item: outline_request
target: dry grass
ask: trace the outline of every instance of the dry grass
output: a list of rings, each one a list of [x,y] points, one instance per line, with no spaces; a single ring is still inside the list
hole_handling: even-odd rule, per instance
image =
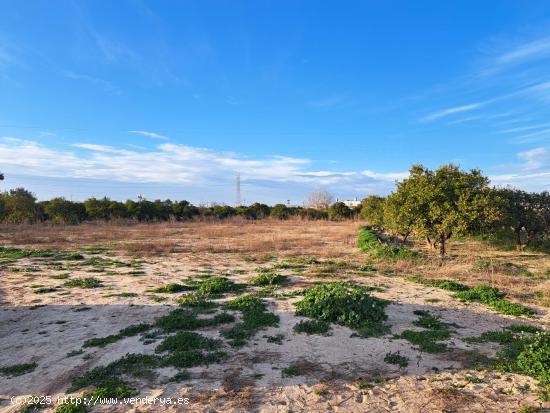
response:
[[[105,245],[110,249],[132,256],[157,256],[193,253],[205,258],[228,254],[242,257],[255,257],[259,263],[265,255],[315,257],[361,262],[365,262],[365,255],[357,252],[356,239],[360,223],[351,221],[339,222],[291,220],[286,221],[272,220],[250,221],[235,219],[217,222],[171,222],[143,224],[125,222],[115,223],[88,223],[77,226],[65,226],[46,224],[11,226],[3,226],[0,233],[0,243],[24,247],[72,249],[92,245]],[[483,283],[502,289],[515,299],[527,303],[550,306],[550,261],[546,254],[529,252],[499,251],[482,241],[451,242],[448,257],[443,263],[434,251],[427,250],[424,243],[416,242],[412,248],[424,251],[425,258],[419,264],[406,261],[376,263],[376,268],[386,273],[405,276],[420,275],[430,278],[451,279],[471,285]],[[508,275],[491,268],[480,270],[474,269],[474,263],[480,259],[491,260],[491,262],[507,262],[523,266],[535,276]]]
[[[291,220],[285,221],[264,220],[260,221],[229,220],[221,222],[160,223],[150,224],[127,224],[89,223],[76,226],[55,226],[44,224],[17,226],[3,226],[1,233],[3,243],[25,247],[56,248],[70,249],[81,246],[106,245],[113,249],[123,251],[131,255],[160,255],[174,253],[238,253],[256,255],[272,254],[293,256],[308,255],[319,257],[344,255],[353,252],[359,223],[355,222],[338,222]]]

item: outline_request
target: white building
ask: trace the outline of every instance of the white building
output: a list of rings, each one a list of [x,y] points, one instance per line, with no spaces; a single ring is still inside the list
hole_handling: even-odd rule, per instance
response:
[[[361,203],[361,201],[356,198],[358,197],[356,197],[352,200],[342,200],[336,199],[336,202],[342,202],[347,206],[350,208],[353,208],[359,206]]]

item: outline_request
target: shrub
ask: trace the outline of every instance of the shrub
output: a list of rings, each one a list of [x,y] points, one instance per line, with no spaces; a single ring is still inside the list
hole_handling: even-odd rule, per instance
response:
[[[421,255],[417,252],[396,244],[388,244],[381,242],[376,233],[363,227],[359,233],[357,243],[360,250],[369,253],[373,258],[380,259],[396,260],[411,259],[415,259]]]
[[[295,325],[293,329],[296,333],[316,334],[326,335],[330,330],[330,323],[320,320],[304,320]]]
[[[352,211],[347,205],[342,202],[337,202],[333,204],[328,208],[328,215],[329,219],[339,221],[349,219],[352,215]]]
[[[68,287],[93,288],[103,287],[102,281],[98,279],[93,277],[88,277],[86,278],[78,279],[74,279],[66,282],[64,285]]]
[[[385,309],[387,302],[369,295],[367,287],[360,286],[347,282],[331,282],[317,285],[305,291],[303,300],[296,303],[296,315],[305,316],[328,322],[332,322],[349,327],[358,331],[366,327],[381,326],[386,318]]]
[[[260,330],[264,328],[278,325],[279,321],[279,317],[272,313],[267,312],[264,302],[257,297],[251,296],[242,296],[230,301],[225,304],[226,308],[240,311],[242,315],[242,322],[238,323],[230,329],[221,332],[222,336],[229,340],[232,346],[241,346],[245,344],[247,339],[255,335]]]
[[[236,284],[232,281],[224,277],[213,277],[205,280],[198,286],[198,292],[205,295],[215,295],[242,290],[243,286]]]
[[[399,351],[394,353],[390,352],[386,353],[384,360],[385,363],[399,365],[399,367],[403,368],[408,366],[408,358],[404,356],[401,356]]]
[[[260,286],[273,285],[277,285],[285,283],[288,279],[288,277],[282,275],[271,273],[262,273],[251,280],[251,284]]]

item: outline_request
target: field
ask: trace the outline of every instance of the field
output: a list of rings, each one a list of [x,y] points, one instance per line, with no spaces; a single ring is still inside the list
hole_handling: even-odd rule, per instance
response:
[[[134,405],[101,405],[85,408],[93,412],[130,411],[235,411],[296,412],[329,411],[352,412],[404,411],[533,412],[550,407],[547,394],[537,378],[496,369],[495,361],[517,331],[529,334],[538,329],[547,329],[550,322],[550,258],[543,253],[500,251],[480,241],[466,240],[452,242],[444,262],[419,242],[411,246],[419,256],[407,259],[376,259],[357,248],[358,222],[231,220],[219,223],[104,224],[4,226],[1,231],[0,269],[2,277],[0,289],[0,411],[15,412],[21,408],[10,403],[10,396],[35,395],[84,395],[89,398],[144,396],[190,399],[186,406]],[[507,295],[496,303],[453,297],[463,289],[485,284]],[[456,287],[436,280],[454,280]],[[42,411],[55,411],[53,404]]]

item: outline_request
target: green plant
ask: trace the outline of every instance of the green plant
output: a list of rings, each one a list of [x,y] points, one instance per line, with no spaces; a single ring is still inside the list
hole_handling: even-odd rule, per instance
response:
[[[330,330],[330,323],[320,320],[303,320],[294,326],[293,330],[297,333],[315,334],[326,335]]]
[[[35,370],[37,366],[37,363],[33,362],[31,363],[26,363],[18,364],[7,366],[0,367],[0,375],[9,377],[13,377],[23,375],[31,372]]]
[[[373,332],[383,333],[383,326],[386,319],[385,308],[388,302],[369,295],[370,288],[347,282],[332,282],[317,285],[304,291],[304,299],[296,303],[296,315],[309,317],[327,322],[332,322],[349,327],[357,331],[369,334]],[[377,327],[373,331],[372,327]]]
[[[447,345],[440,342],[446,340],[450,337],[450,332],[447,324],[442,322],[438,317],[435,317],[426,311],[420,310],[413,312],[420,318],[412,324],[427,329],[422,331],[406,330],[394,337],[404,339],[419,347],[419,350],[430,353],[439,353],[447,351]]]
[[[157,355],[135,354],[126,354],[124,357],[105,366],[97,367],[86,373],[73,379],[68,391],[73,392],[82,388],[90,386],[94,386],[96,391],[104,397],[118,397],[116,398],[131,397],[137,395],[138,391],[119,377],[122,375],[128,375],[138,377],[145,377],[151,375],[151,370],[161,365],[161,360]]]
[[[497,289],[486,285],[478,285],[467,290],[458,292],[452,295],[455,298],[468,302],[474,301],[475,302],[479,302],[503,314],[518,316],[531,316],[535,313],[528,308],[516,303],[512,303],[504,299],[505,295],[504,293]]]
[[[146,331],[150,329],[151,325],[143,323],[144,324],[133,325],[120,330],[118,334],[114,335],[110,335],[105,337],[99,338],[93,338],[88,340],[84,342],[83,347],[103,347],[107,345],[115,342],[124,338],[134,336],[138,334]]]
[[[426,286],[439,288],[450,291],[464,291],[469,289],[469,287],[465,285],[457,283],[451,280],[429,279],[424,278],[420,276],[410,276],[405,278],[406,280],[421,284]]]
[[[207,300],[205,296],[199,293],[192,293],[177,298],[176,302],[180,304],[180,306],[189,308],[196,312],[207,312],[214,311],[212,310],[218,306],[215,302]]]
[[[242,290],[244,286],[236,284],[232,281],[227,278],[223,277],[212,277],[208,278],[198,285],[198,292],[202,294],[207,296],[212,295],[217,295]]]
[[[233,326],[232,328],[221,332],[222,336],[226,338],[232,346],[241,346],[245,344],[247,339],[255,335],[260,330],[264,328],[278,325],[280,319],[277,315],[267,312],[265,303],[257,297],[253,296],[242,296],[229,301],[225,305],[226,308],[240,311],[242,315],[242,321]]]
[[[69,400],[69,401],[59,404],[54,411],[54,413],[86,413],[89,411],[85,404],[83,400]]]
[[[390,352],[386,353],[384,360],[385,363],[399,365],[399,367],[403,368],[408,366],[408,361],[409,361],[407,357],[400,355],[400,354],[399,350],[398,352]]]
[[[88,277],[86,278],[78,279],[74,279],[66,282],[64,285],[68,287],[93,288],[103,287],[102,281],[98,279],[93,277]]]
[[[181,330],[194,330],[209,326],[223,324],[232,322],[236,319],[233,315],[226,313],[221,313],[216,315],[212,318],[198,318],[195,312],[183,308],[181,309],[177,309],[159,318],[156,322],[157,327],[166,332],[173,332]]]
[[[274,285],[279,285],[287,282],[288,278],[287,276],[277,274],[273,273],[262,273],[257,276],[251,280],[251,284],[259,286]]]
[[[282,377],[291,377],[300,375],[300,369],[295,365],[291,365],[283,369],[282,370]]]
[[[374,259],[386,259],[392,261],[410,259],[416,259],[420,257],[420,254],[416,251],[412,251],[404,247],[397,244],[390,244],[382,242],[374,231],[369,230],[365,228],[361,228],[359,232],[357,243],[360,250],[369,253]]]
[[[161,287],[155,288],[152,292],[159,293],[174,293],[191,290],[195,288],[191,287],[182,284],[174,283],[170,283]]]

